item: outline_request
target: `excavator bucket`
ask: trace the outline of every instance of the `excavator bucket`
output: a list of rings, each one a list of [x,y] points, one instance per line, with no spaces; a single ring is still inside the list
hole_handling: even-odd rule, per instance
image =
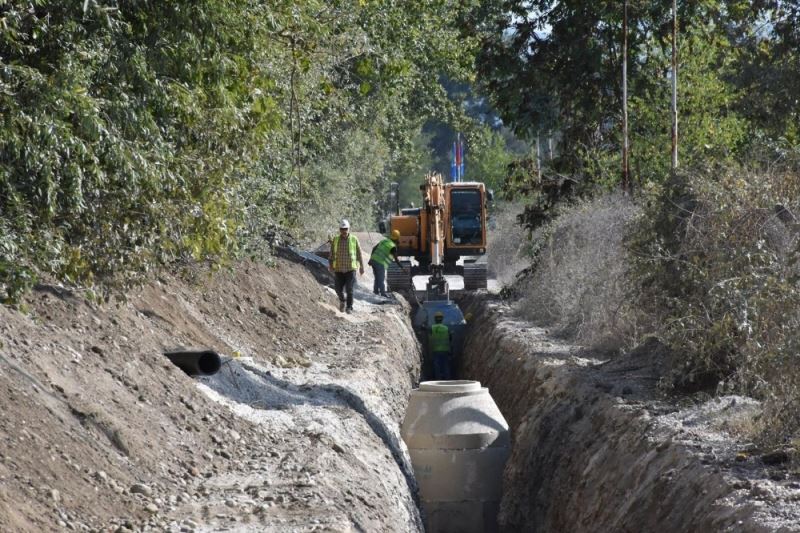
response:
[[[390,263],[387,273],[388,290],[396,292],[405,291],[412,289],[411,261],[401,261],[405,270],[401,269],[396,263]]]
[[[488,270],[487,263],[483,262],[465,262],[463,268],[464,290],[474,290],[487,288],[487,284]]]

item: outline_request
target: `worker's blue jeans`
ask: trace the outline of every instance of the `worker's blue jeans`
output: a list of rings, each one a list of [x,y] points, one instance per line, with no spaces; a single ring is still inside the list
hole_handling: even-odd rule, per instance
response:
[[[381,264],[374,261],[371,264],[373,270],[374,278],[373,293],[382,295],[386,297],[385,279],[386,271],[385,267]]]
[[[450,352],[432,352],[433,362],[433,371],[435,380],[447,380],[451,379],[450,360]]]

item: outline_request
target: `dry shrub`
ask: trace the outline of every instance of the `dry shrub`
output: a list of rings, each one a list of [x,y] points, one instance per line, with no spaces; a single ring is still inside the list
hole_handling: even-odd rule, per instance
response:
[[[798,287],[798,256],[800,241],[800,180],[793,174],[757,175],[739,171],[729,171],[707,175],[680,176],[666,186],[643,215],[634,242],[638,255],[636,273],[642,288],[641,304],[662,324],[660,333],[676,353],[678,362],[669,381],[676,386],[695,389],[717,386],[718,390],[747,392],[765,401],[765,414],[762,420],[762,435],[774,444],[800,430],[800,291]]]
[[[624,241],[630,223],[638,212],[638,208],[628,199],[619,194],[611,194],[578,203],[563,210],[559,217],[547,225],[535,240],[538,246],[535,271],[517,286],[521,297],[516,305],[519,313],[529,320],[548,326],[556,333],[587,346],[605,351],[619,350],[634,336],[639,325],[628,295],[627,273],[629,261]]]
[[[523,204],[515,203],[497,202],[492,211],[489,221],[488,234],[487,259],[489,275],[503,285],[510,283],[518,273],[531,265],[531,242],[528,236],[528,232],[516,217],[524,208]]]

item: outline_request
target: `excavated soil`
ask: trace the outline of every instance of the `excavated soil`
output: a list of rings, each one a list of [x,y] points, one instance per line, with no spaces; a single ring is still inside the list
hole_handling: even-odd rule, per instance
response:
[[[274,267],[245,262],[215,273],[196,272],[194,281],[166,275],[128,296],[125,302],[97,305],[76,293],[55,286],[39,285],[25,304],[25,313],[0,305],[0,444],[0,531],[417,531],[421,529],[415,485],[398,429],[410,390],[419,376],[419,350],[408,319],[410,309],[403,300],[386,300],[359,289],[355,315],[338,313],[334,291],[314,279],[327,280],[327,272],[313,261],[278,259]],[[224,356],[222,370],[214,376],[192,379],[170,363],[161,352],[179,347],[215,349]]]
[[[409,321],[410,307],[404,300],[373,297],[369,275],[360,279],[355,315],[339,313],[326,268],[311,254],[286,251],[273,267],[247,262],[216,272],[196,271],[193,278],[164,276],[128,295],[126,301],[100,305],[62,287],[41,285],[29,296],[24,312],[0,306],[0,444],[0,531],[422,531],[414,478],[398,429],[410,391],[420,376],[420,350]],[[655,342],[623,358],[605,361],[549,336],[545,330],[517,320],[498,298],[480,293],[459,301],[471,322],[459,376],[487,385],[512,428],[513,450],[504,474],[504,493],[499,519],[504,531],[588,532],[691,531],[800,531],[800,477],[779,453],[736,440],[730,430],[758,413],[758,404],[746,398],[726,397],[689,403],[663,397],[656,387],[669,355]],[[178,347],[215,349],[224,356],[222,370],[214,376],[189,378],[161,354]],[[365,249],[376,236],[363,236]]]
[[[729,531],[743,532],[800,531],[800,473],[790,468],[780,452],[759,450],[751,443],[738,441],[730,430],[757,413],[759,404],[747,398],[729,397],[693,402],[663,397],[656,385],[666,368],[668,353],[656,342],[646,343],[641,349],[620,359],[604,361],[551,337],[545,330],[517,320],[501,300],[490,297],[461,298],[462,309],[473,316],[460,375],[461,379],[475,379],[486,385],[508,421],[512,432],[512,454],[504,472],[504,492],[499,519],[504,531],[584,532]]]

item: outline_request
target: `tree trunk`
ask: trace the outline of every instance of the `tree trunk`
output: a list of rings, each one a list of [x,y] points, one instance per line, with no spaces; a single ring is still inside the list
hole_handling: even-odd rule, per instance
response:
[[[672,40],[672,133],[672,162],[671,167],[673,176],[678,168],[678,121],[677,98],[677,79],[678,75],[677,60],[677,0],[673,0],[672,13],[673,17]]]
[[[629,172],[629,163],[628,118],[627,99],[628,101],[627,88],[627,70],[628,38],[627,34],[628,18],[628,0],[624,0],[623,5],[623,29],[622,72],[622,128],[623,132],[622,155],[622,189],[625,194],[630,194],[631,190]]]

